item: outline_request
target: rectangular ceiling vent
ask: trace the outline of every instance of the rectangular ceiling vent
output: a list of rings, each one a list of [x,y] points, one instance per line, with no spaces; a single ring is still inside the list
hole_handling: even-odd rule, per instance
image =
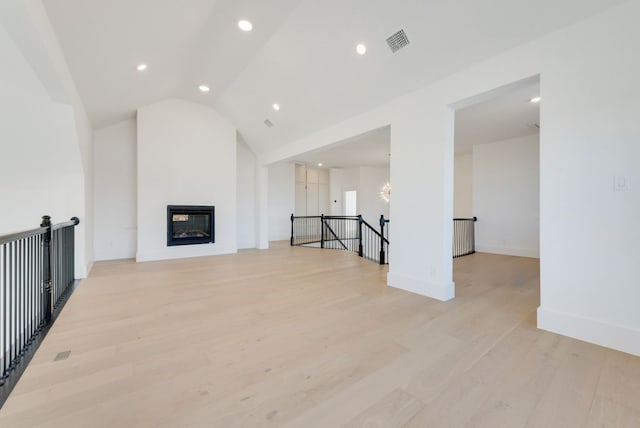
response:
[[[268,127],[270,128],[274,126],[274,125],[269,119],[265,119],[267,120],[264,120],[264,124]]]
[[[393,54],[395,53],[409,44],[410,42],[405,32],[401,28],[401,30],[392,35],[386,39],[386,41],[390,48]]]

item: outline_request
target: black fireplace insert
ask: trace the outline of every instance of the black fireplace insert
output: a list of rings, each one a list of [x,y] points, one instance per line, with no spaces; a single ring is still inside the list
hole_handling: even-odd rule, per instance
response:
[[[167,246],[185,245],[211,243],[215,242],[215,206],[199,206],[169,205],[167,208]]]

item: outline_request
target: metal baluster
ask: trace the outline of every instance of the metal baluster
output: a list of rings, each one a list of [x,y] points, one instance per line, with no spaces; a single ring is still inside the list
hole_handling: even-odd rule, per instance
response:
[[[52,312],[56,299],[57,289],[59,281],[58,280],[59,269],[58,268],[58,261],[57,257],[58,251],[57,245],[59,240],[57,238],[58,232],[52,230],[51,233],[50,256],[51,264],[51,292]]]
[[[25,324],[26,326],[25,313],[25,268],[24,264],[25,260],[24,253],[24,240],[19,240],[19,271],[20,275],[19,286],[19,309],[20,313],[19,315],[20,325],[19,332],[20,336],[19,341],[20,356],[24,355],[24,349],[26,346],[25,338],[26,340]]]
[[[16,298],[15,302],[16,316],[15,344],[14,344],[16,351],[16,357],[19,358],[21,354],[21,323],[22,319],[21,310],[21,279],[22,273],[20,256],[21,252],[21,239],[16,242],[15,275]]]
[[[67,254],[73,254],[74,228],[69,228],[67,234],[67,250],[65,250]],[[67,281],[70,287],[72,286],[74,277],[73,273],[73,259],[69,259],[67,266]]]
[[[470,237],[471,223],[470,221],[466,221],[465,224],[465,250],[466,254],[471,254],[471,241]]]
[[[33,265],[33,248],[34,236],[28,238],[27,255],[28,253],[28,270],[27,268],[28,276],[27,299],[27,303],[28,335],[27,344],[30,345],[33,332],[33,314],[32,310],[33,294],[33,278],[34,274]]]
[[[14,364],[16,355],[15,351],[16,325],[15,291],[15,273],[16,269],[15,264],[15,246],[16,242],[12,242],[10,245],[10,272],[9,276],[10,286],[10,302],[9,300],[10,308],[10,332],[9,336],[10,344],[10,371]]]
[[[7,352],[8,346],[7,340],[8,334],[8,316],[7,293],[7,245],[1,245],[0,250],[2,258],[2,278],[0,278],[0,284],[2,287],[2,308],[0,308],[2,312],[2,332],[2,336],[0,342],[3,346],[0,350],[2,353],[2,371],[0,375],[4,380],[8,366],[8,356]]]
[[[477,217],[474,216],[473,218],[472,229],[472,250],[474,254],[475,252],[475,222],[477,221]]]
[[[385,223],[383,214],[380,217],[380,232],[381,230],[380,236],[381,234],[380,241],[380,264],[385,264],[384,242],[384,227]]]
[[[453,225],[453,257],[455,258],[457,255],[457,240],[456,242],[457,236],[457,222],[454,218]]]
[[[44,311],[43,307],[44,285],[44,279],[42,267],[44,263],[44,235],[41,235],[39,240],[38,257],[38,291],[37,295],[38,303],[38,326],[39,332],[44,324]]]
[[[458,221],[455,221],[454,219],[454,255],[456,258],[459,254],[458,241],[458,236],[459,232],[458,227]]]
[[[43,320],[46,325],[50,323],[52,317],[51,292],[51,224],[49,216],[43,216],[43,221],[41,225],[43,227],[47,227],[43,241],[43,269],[42,267],[43,275]]]

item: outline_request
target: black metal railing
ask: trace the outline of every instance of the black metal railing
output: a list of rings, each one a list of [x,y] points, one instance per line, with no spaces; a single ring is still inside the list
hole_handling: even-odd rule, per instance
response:
[[[75,283],[74,268],[74,228],[80,221],[75,217],[68,222],[52,225],[49,216],[44,216],[40,227],[32,230],[4,236],[0,236],[0,406],[2,405],[55,317],[59,312]]]
[[[310,245],[317,244],[319,245],[322,241],[322,227],[321,216],[302,216],[294,217],[292,213],[291,218],[291,237],[290,242],[291,246]]]
[[[388,230],[389,219],[385,219],[381,214],[379,225],[381,229],[377,230],[364,220],[361,215],[357,216],[295,216],[291,214],[291,237],[290,242],[291,246],[311,246],[328,249],[337,249],[355,252],[361,257],[383,264],[387,264],[389,247]]]
[[[358,252],[360,244],[360,228],[358,216],[321,216],[322,232],[321,241],[321,248],[336,249]]]
[[[477,221],[477,217],[471,218],[454,218],[453,221],[454,228],[453,233],[453,257],[455,258],[475,253],[475,222]]]

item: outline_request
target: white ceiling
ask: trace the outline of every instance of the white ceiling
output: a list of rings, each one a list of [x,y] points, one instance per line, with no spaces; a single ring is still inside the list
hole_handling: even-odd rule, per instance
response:
[[[483,101],[455,111],[455,154],[470,153],[474,145],[483,144],[539,133],[539,129],[529,125],[540,123],[540,104],[528,102],[531,98],[540,95],[540,84],[537,79],[519,83],[508,89],[499,91],[493,98],[483,97]],[[325,168],[367,166],[380,167],[389,165],[390,157],[390,127],[386,126],[336,143],[331,146],[297,156],[294,161],[314,166],[321,162]]]
[[[497,97],[456,111],[455,116],[455,150],[456,154],[471,152],[473,145],[505,140],[517,137],[539,133],[539,129],[529,125],[531,124],[540,123],[540,104],[528,102],[532,98],[541,94],[539,82],[532,82],[520,86]]]
[[[132,116],[138,107],[172,96],[212,105],[236,125],[241,135],[256,153],[261,154],[431,82],[483,59],[599,12],[625,0],[401,0],[395,1],[371,0],[114,0],[43,0],[93,124],[98,128]],[[401,28],[405,30],[412,44],[395,54],[391,54],[384,39]],[[240,17],[254,22],[254,32],[242,34],[235,25]],[[353,49],[359,41],[368,44],[368,54],[360,58]],[[207,83],[213,90],[205,95],[196,90],[200,83]],[[138,62],[146,62],[150,68],[144,73],[135,72]],[[279,102],[283,108],[277,113],[271,109],[272,102]],[[268,118],[276,125],[266,129],[263,121]]]
[[[323,168],[341,168],[367,166],[372,167],[383,167],[389,165],[390,142],[390,127],[387,126],[341,141],[326,148],[300,155],[295,158],[296,162],[308,164],[310,166],[317,166],[318,163],[322,163]]]

